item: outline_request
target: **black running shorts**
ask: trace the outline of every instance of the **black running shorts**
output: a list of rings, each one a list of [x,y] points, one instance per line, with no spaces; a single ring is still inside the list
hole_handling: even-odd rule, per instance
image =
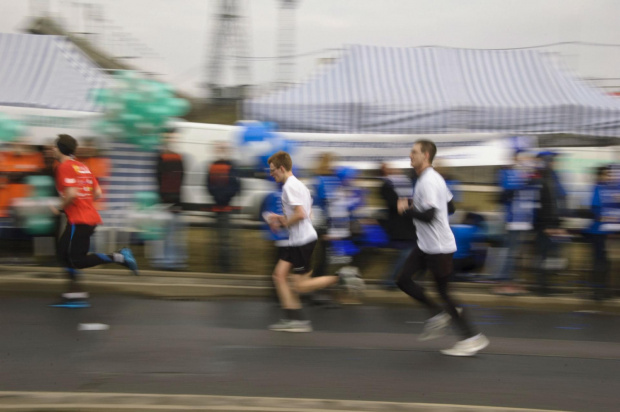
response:
[[[313,251],[317,242],[316,240],[301,246],[278,247],[278,259],[291,263],[293,267],[293,273],[298,274],[304,274],[309,272],[313,269],[311,263]]]

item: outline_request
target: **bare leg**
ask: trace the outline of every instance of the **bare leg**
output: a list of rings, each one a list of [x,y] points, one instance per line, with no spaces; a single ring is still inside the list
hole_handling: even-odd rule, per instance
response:
[[[292,268],[292,264],[283,260],[279,260],[273,272],[273,279],[282,308],[286,310],[296,310],[301,309],[301,304],[297,292],[292,290],[289,284],[289,274]]]
[[[293,276],[293,282],[295,290],[298,294],[304,293],[308,293],[328,287],[338,282],[340,277],[336,276],[330,276],[312,277],[312,271],[305,274]]]

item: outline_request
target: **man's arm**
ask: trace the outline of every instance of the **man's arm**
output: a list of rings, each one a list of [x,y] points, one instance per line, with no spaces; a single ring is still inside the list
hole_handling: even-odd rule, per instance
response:
[[[52,212],[57,215],[61,213],[59,212],[64,209],[73,202],[77,195],[78,190],[77,187],[66,187],[63,192],[61,198],[61,202],[58,208],[51,206]]]
[[[430,223],[434,218],[436,213],[436,209],[432,208],[424,211],[417,210],[414,206],[401,213],[406,217],[415,219],[426,223]]]
[[[308,217],[304,209],[301,205],[296,205],[294,208],[294,212],[292,216],[288,218],[283,215],[279,215],[280,223],[283,227],[289,227],[307,218]]]
[[[401,214],[406,217],[415,219],[427,223],[431,222],[434,219],[437,209],[433,208],[423,211],[418,210],[414,207],[410,207],[402,212]],[[456,209],[452,200],[450,200],[447,205],[448,214],[453,215]]]
[[[103,193],[101,188],[98,183],[97,183],[94,188],[93,198],[95,201],[100,199],[102,197]]]

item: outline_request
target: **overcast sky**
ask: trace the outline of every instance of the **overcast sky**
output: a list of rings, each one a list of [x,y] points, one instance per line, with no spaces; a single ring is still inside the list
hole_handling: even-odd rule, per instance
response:
[[[301,0],[296,11],[296,53],[327,49],[340,48],[350,44],[364,44],[394,46],[436,45],[471,48],[512,48],[559,42],[574,41],[620,44],[620,0]],[[116,55],[144,54],[149,49],[157,56],[133,61],[146,70],[162,74],[162,79],[173,82],[177,87],[194,94],[200,93],[199,85],[206,80],[206,71],[218,0],[1,0],[0,32],[22,32],[34,10],[48,10],[63,17],[72,31],[96,30],[105,34],[96,41]],[[246,29],[250,56],[277,56],[278,10],[279,0],[245,0]],[[620,78],[620,47],[561,46],[545,50],[563,54],[570,67],[585,77]],[[276,82],[276,60],[252,61],[252,83]],[[105,27],[98,25],[87,27],[83,17],[85,8],[77,3],[101,5],[106,20]],[[299,80],[308,75],[316,67],[318,58],[331,55],[327,52],[296,59],[295,79]],[[137,45],[123,48],[119,35],[128,32],[133,40],[125,39],[124,44],[131,43]],[[231,68],[227,68],[227,81],[234,81]]]

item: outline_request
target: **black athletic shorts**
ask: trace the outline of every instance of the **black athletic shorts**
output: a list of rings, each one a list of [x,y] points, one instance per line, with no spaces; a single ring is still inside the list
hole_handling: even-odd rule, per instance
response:
[[[293,265],[293,273],[298,274],[304,274],[309,272],[313,269],[311,263],[313,251],[317,242],[316,240],[307,244],[299,246],[279,247],[278,250],[278,259],[289,262]]]

